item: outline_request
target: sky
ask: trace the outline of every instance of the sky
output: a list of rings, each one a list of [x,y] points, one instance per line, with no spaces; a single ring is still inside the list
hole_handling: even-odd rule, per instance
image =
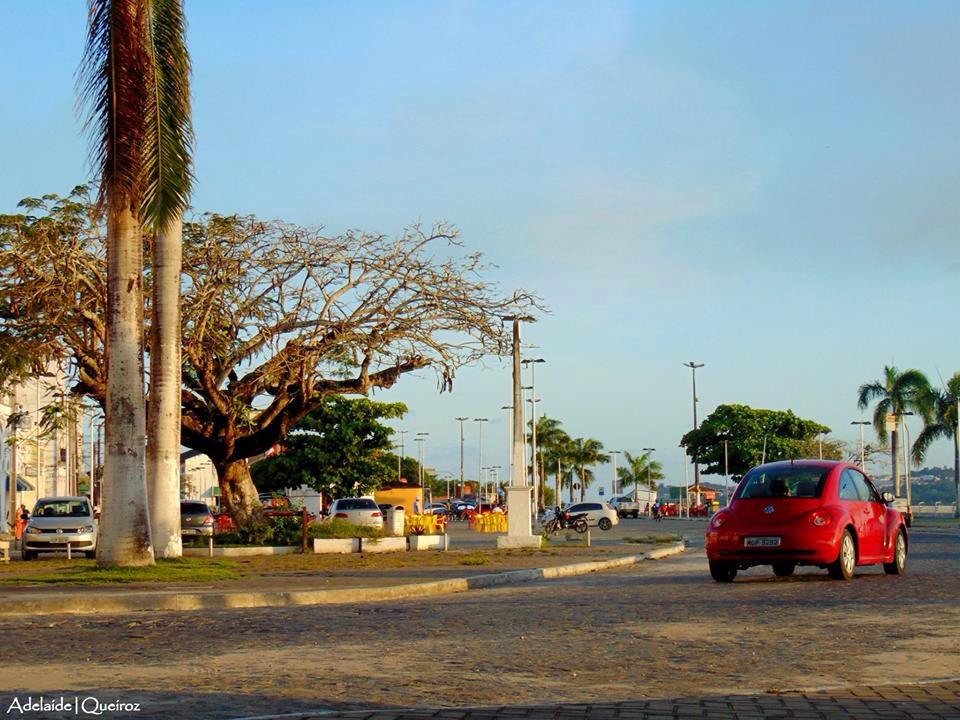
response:
[[[936,382],[960,369],[953,326],[960,276],[960,204],[954,198],[960,179],[960,90],[955,39],[960,33],[960,5],[950,2],[745,3],[723,2],[261,2],[253,0],[195,0],[187,3],[197,139],[195,209],[249,213],[341,231],[351,227],[395,233],[414,221],[448,220],[460,228],[465,243],[499,266],[491,275],[507,290],[518,286],[536,291],[551,312],[523,329],[529,352],[547,360],[536,372],[540,411],[560,419],[570,435],[596,437],[611,451],[654,447],[672,484],[684,475],[679,439],[692,425],[690,372],[682,362],[698,361],[699,416],[728,401],[793,412],[829,425],[837,438],[857,442],[856,388],[879,377],[885,364],[920,368]],[[67,190],[90,177],[86,143],[75,110],[75,74],[84,42],[85,2],[6,0],[0,10],[1,212],[11,212],[20,198]],[[460,371],[452,393],[440,395],[430,372],[407,378],[377,399],[406,401],[411,411],[400,425],[410,433],[427,432],[425,464],[456,473],[460,448],[457,416],[485,417],[484,465],[507,465],[506,405],[510,402],[510,372],[498,359]],[[477,423],[470,422],[466,440],[467,475],[479,464]],[[950,446],[941,442],[930,453],[931,464],[952,463]],[[596,470],[608,494],[612,468]]]

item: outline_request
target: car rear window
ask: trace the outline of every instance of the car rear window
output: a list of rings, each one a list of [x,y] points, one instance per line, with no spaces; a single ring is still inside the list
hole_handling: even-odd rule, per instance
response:
[[[189,502],[187,503],[181,503],[181,514],[186,515],[197,515],[201,514],[205,515],[211,512],[205,503],[197,502]]]
[[[337,510],[380,510],[374,500],[367,498],[358,498],[356,499],[345,499],[337,501]]]
[[[49,501],[39,501],[35,506],[33,514],[34,517],[86,517],[91,515],[89,505],[86,500],[51,500]]]
[[[756,468],[748,472],[741,482],[735,499],[768,498],[784,497],[789,498],[816,498],[820,497],[829,468],[823,468],[804,466],[788,466],[784,467],[765,467]]]

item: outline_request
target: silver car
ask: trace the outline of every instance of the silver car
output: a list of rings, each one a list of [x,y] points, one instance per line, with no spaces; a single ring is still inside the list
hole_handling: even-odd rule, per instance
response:
[[[383,528],[383,513],[374,500],[370,498],[343,498],[334,500],[330,508],[329,515],[331,519],[340,519],[355,525]]]
[[[97,540],[97,524],[88,498],[83,496],[40,498],[35,505],[32,514],[24,530],[22,552],[23,560],[35,559],[40,552],[66,552],[68,544],[71,551],[81,552],[91,558],[95,556]]]

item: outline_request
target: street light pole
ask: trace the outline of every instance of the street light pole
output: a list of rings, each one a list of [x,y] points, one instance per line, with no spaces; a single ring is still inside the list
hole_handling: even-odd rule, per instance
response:
[[[512,476],[513,458],[512,452],[513,446],[513,430],[512,417],[513,405],[503,406],[502,405],[501,410],[507,411],[507,427],[508,445],[507,449],[508,463],[507,467],[508,471],[507,477],[508,479]]]
[[[459,489],[458,496],[462,498],[464,490],[464,422],[468,420],[468,417],[457,417],[456,419],[460,424],[460,453],[459,476]]]
[[[537,411],[536,404],[539,400],[536,395],[535,386],[535,366],[546,361],[542,358],[528,358],[521,361],[522,365],[529,366],[531,374],[531,396],[530,400],[531,406],[531,447],[532,477],[534,489],[534,494],[533,511],[535,512],[539,504],[540,483],[539,480],[539,471],[537,459]]]
[[[914,412],[903,412],[899,413],[901,426],[903,427],[905,438],[903,454],[904,458],[907,507],[912,509],[912,492],[910,472],[911,458],[909,429],[903,416],[913,416]]]
[[[872,424],[868,421],[852,421],[850,425],[855,425],[859,426],[860,436],[860,468],[865,471],[865,456],[864,433],[864,427]]]
[[[726,502],[728,506],[730,497],[729,488],[729,472],[728,449],[729,438],[723,438],[724,452],[724,467],[725,485],[724,485]]]
[[[398,483],[400,483],[402,479],[402,461],[405,455],[404,449],[404,436],[409,431],[405,430],[401,430],[397,432],[400,436],[400,441],[399,446],[400,450],[400,454],[398,458]]]
[[[617,450],[607,451],[611,458],[613,469],[613,480],[611,490],[611,495],[614,497],[618,496],[617,487],[618,483],[617,466],[617,455],[621,454],[621,451]]]
[[[420,432],[415,435],[415,440],[419,445],[419,459],[418,466],[419,482],[421,490],[422,503],[421,512],[425,512],[427,500],[427,494],[425,486],[424,457],[424,446],[429,432]]]
[[[478,477],[478,484],[477,501],[479,505],[479,490],[483,482],[483,423],[488,422],[488,418],[475,418],[474,420],[478,422],[479,432],[479,438]]]
[[[698,400],[696,392],[696,369],[704,367],[704,363],[698,363],[691,361],[683,364],[692,370],[693,413],[694,430],[698,429],[697,408],[697,404]],[[700,505],[700,472],[698,460],[695,454],[693,458],[694,464],[694,473],[695,495],[697,504]]]

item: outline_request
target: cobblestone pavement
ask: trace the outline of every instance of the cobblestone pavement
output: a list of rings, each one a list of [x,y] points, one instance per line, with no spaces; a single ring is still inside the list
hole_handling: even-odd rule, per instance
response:
[[[401,707],[490,706],[505,702],[527,706],[540,703],[591,704],[591,717],[615,717],[619,708],[640,711],[647,700],[672,697],[711,698],[689,702],[731,703],[723,697],[837,685],[874,686],[881,683],[907,686],[927,679],[960,677],[960,537],[914,533],[907,575],[892,578],[876,568],[861,569],[852,582],[831,581],[821,570],[801,570],[793,578],[776,578],[766,569],[747,570],[731,586],[712,583],[701,551],[695,549],[683,557],[590,576],[397,603],[224,611],[0,620],[5,647],[18,649],[6,657],[0,676],[0,711],[6,710],[12,697],[82,695],[142,702],[142,712],[128,715],[104,713],[103,717],[172,718],[219,718]]]
[[[364,711],[301,716],[301,720],[351,719],[356,720],[495,720],[503,718],[538,720],[608,720],[614,718],[637,720],[701,718],[707,720],[793,719],[802,720],[864,719],[953,720],[960,717],[960,680],[938,683],[858,687],[817,692],[776,695],[772,694],[678,699],[664,699],[607,703],[529,706],[495,706],[480,708]]]

